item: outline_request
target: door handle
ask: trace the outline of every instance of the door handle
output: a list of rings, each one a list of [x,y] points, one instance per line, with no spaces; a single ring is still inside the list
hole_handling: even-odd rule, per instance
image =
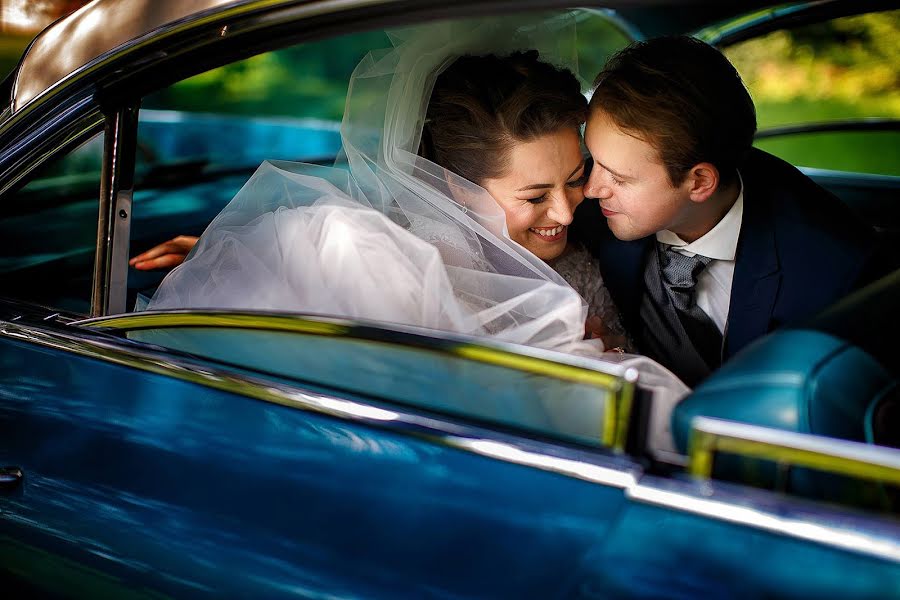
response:
[[[14,466],[6,466],[4,467],[0,467],[0,491],[11,491],[20,485],[23,479],[24,474],[21,468]]]

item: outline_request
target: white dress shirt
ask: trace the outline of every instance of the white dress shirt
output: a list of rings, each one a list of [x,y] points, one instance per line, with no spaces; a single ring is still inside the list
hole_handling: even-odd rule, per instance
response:
[[[740,187],[739,196],[729,211],[709,232],[693,242],[687,243],[674,233],[668,230],[659,231],[656,235],[657,241],[675,247],[678,252],[688,256],[701,255],[712,259],[698,277],[696,288],[696,301],[699,308],[709,316],[723,334],[729,310],[732,283],[734,275],[736,250],[743,217],[743,184],[739,179]]]

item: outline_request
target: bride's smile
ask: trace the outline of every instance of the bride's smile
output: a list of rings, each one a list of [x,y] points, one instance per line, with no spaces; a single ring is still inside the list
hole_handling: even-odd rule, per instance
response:
[[[579,135],[576,130],[567,128],[526,141],[513,142],[508,151],[507,165],[504,176],[485,180],[483,186],[503,209],[510,238],[517,242],[543,260],[551,260],[561,255],[566,248],[568,225],[572,222],[574,210],[584,200],[583,187],[585,182],[584,163],[581,152]]]

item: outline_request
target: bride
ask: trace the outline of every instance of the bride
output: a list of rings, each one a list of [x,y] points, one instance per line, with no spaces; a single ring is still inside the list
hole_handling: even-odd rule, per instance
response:
[[[627,339],[595,263],[567,232],[586,179],[580,132],[588,106],[573,72],[550,64],[573,64],[572,21],[562,18],[530,23],[488,21],[420,26],[394,34],[395,48],[366,56],[352,75],[342,127],[342,154],[334,168],[277,161],[265,162],[205,231],[185,261],[167,276],[146,308],[234,308],[316,313],[392,322],[482,336],[625,363],[639,368],[643,382],[663,389],[674,399],[688,390],[666,370],[644,357],[603,353],[609,346],[624,346]],[[585,322],[607,339],[585,340]],[[132,265],[154,255],[153,251],[132,259]]]

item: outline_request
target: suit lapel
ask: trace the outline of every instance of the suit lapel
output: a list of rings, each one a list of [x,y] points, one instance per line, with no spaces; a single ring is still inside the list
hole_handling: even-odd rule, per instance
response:
[[[756,194],[752,170],[745,173],[742,169],[744,181],[744,212],[736,256],[735,269],[731,293],[724,352],[724,358],[728,358],[756,338],[768,332],[782,276],[775,233],[774,212],[769,205],[771,200],[764,194]]]
[[[625,242],[611,238],[609,251],[605,253],[605,259],[601,264],[601,273],[617,307],[624,318],[626,326],[633,331],[639,322],[641,301],[644,288],[643,282],[644,262],[647,253],[655,241],[653,237]]]

